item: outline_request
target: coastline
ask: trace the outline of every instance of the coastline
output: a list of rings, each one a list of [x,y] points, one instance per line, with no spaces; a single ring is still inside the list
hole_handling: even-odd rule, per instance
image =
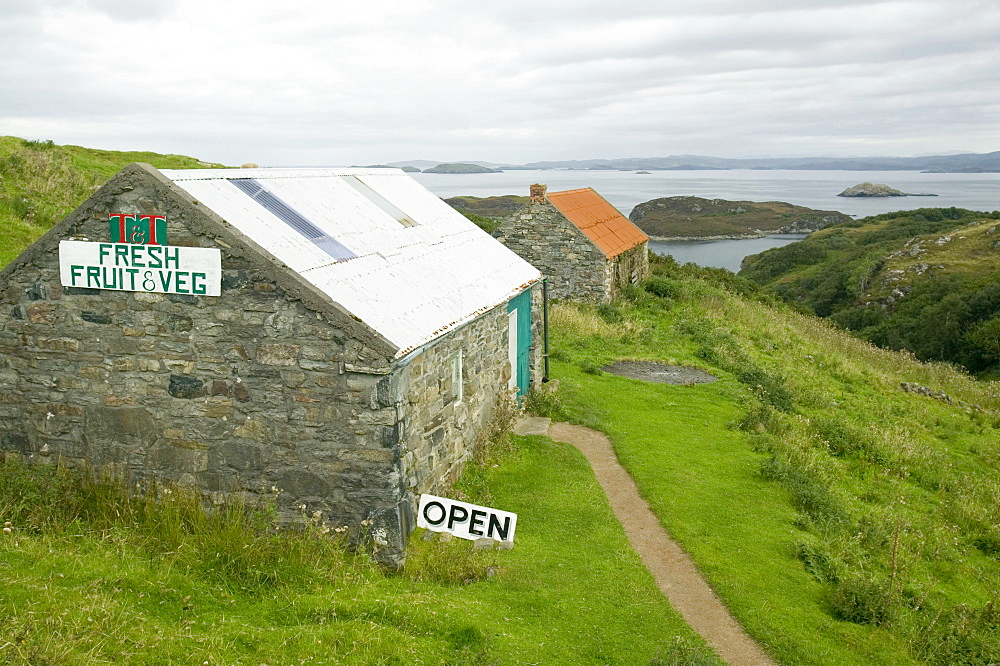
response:
[[[770,236],[785,234],[798,234],[807,235],[812,233],[817,230],[811,229],[805,229],[793,231],[787,230],[761,231],[753,233],[703,236],[655,236],[647,234],[651,241],[664,242],[716,241],[721,240],[747,240],[763,238]]]

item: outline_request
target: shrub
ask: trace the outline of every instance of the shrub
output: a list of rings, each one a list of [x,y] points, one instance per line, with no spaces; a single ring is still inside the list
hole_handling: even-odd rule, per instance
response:
[[[840,619],[860,624],[867,624],[882,626],[891,622],[895,614],[888,583],[876,578],[871,574],[863,573],[844,578],[836,584],[829,599],[834,615]]]
[[[540,389],[534,388],[530,390],[525,399],[524,404],[525,411],[540,417],[547,417],[556,420],[565,420],[566,416],[563,403],[555,391],[546,386]]]
[[[803,563],[805,570],[820,582],[829,583],[838,583],[840,578],[840,564],[825,545],[800,540],[795,543],[794,548],[795,557]]]
[[[932,623],[919,632],[916,643],[916,652],[928,663],[944,666],[959,664],[980,665],[984,666],[1000,663],[1000,603],[995,599],[978,608],[962,604],[939,612]]]
[[[752,389],[758,396],[762,400],[780,411],[787,412],[795,411],[792,396],[785,386],[784,379],[776,375],[772,375],[761,369],[754,366],[750,366],[736,372],[736,376],[739,381]]]
[[[761,433],[766,432],[775,435],[781,435],[787,431],[788,427],[773,408],[766,404],[757,404],[750,408],[736,424],[740,430],[750,433]]]
[[[850,517],[840,500],[825,483],[807,470],[776,453],[768,457],[761,465],[760,473],[766,479],[779,482],[790,492],[792,505],[820,527],[829,530],[835,530],[849,522]]]
[[[649,293],[661,298],[676,299],[683,295],[684,283],[680,280],[657,276],[653,276],[642,283],[642,288]]]
[[[890,462],[886,453],[881,448],[872,435],[851,426],[836,417],[819,416],[812,419],[812,424],[817,433],[825,443],[831,453],[836,456],[848,456],[860,458],[869,462],[883,465]]]
[[[406,560],[402,572],[405,578],[417,581],[429,581],[444,585],[464,585],[488,579],[499,572],[498,564],[501,552],[494,549],[475,551],[473,542],[465,539],[454,539],[447,541],[441,541],[433,534],[419,528],[410,537],[406,551]]]
[[[1000,534],[994,529],[990,529],[982,532],[973,542],[976,548],[985,555],[996,559],[1000,559]]]
[[[622,321],[623,317],[621,309],[617,304],[611,303],[603,303],[597,306],[597,311],[600,317],[608,324],[615,324]]]

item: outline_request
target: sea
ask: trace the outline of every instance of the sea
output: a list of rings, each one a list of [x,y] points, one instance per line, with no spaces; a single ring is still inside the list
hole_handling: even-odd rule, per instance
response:
[[[628,171],[585,170],[512,170],[499,173],[475,174],[411,174],[423,185],[442,198],[464,195],[472,196],[527,195],[531,183],[545,183],[550,191],[592,187],[627,217],[635,205],[656,198],[674,196],[691,196],[753,202],[780,201],[821,210],[837,211],[858,218],[893,211],[930,207],[955,207],[984,211],[1000,210],[1000,173],[927,173],[903,171],[753,170],[711,170],[657,171],[645,174]],[[679,261],[725,268],[737,272],[745,256],[800,240],[803,234],[781,234],[755,239],[706,241],[650,242],[651,251],[672,256]],[[864,182],[884,184],[904,192],[937,195],[932,197],[846,198],[836,196],[847,188]]]

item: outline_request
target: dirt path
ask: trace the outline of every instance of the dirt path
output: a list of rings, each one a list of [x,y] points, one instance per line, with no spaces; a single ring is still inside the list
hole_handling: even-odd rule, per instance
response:
[[[554,440],[574,445],[586,456],[615,513],[622,525],[633,548],[638,554],[673,607],[678,610],[691,627],[704,638],[720,657],[733,666],[776,666],[775,662],[745,633],[697,570],[692,560],[669,536],[640,494],[634,481],[617,460],[611,442],[603,433],[584,427],[555,422],[548,429],[548,436]],[[537,432],[542,424],[536,423],[534,427]]]

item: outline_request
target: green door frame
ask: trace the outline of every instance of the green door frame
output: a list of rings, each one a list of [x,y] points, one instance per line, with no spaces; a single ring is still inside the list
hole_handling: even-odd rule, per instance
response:
[[[510,324],[508,333],[514,335],[514,339],[507,344],[514,345],[511,356],[516,358],[512,372],[514,385],[516,385],[518,399],[528,392],[531,382],[530,369],[530,350],[532,341],[531,302],[530,288],[508,301],[507,309]],[[509,316],[512,312],[516,313],[513,317]]]

